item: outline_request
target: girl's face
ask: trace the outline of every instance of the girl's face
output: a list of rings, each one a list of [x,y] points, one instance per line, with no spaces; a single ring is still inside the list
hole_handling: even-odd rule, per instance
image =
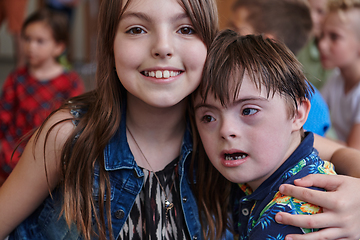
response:
[[[360,19],[356,16],[351,16],[354,14],[359,12],[352,12],[348,11],[343,14],[345,15],[340,16],[339,13],[333,12],[329,13],[325,19],[324,24],[323,22],[322,32],[319,43],[319,48],[321,57],[321,61],[324,68],[330,69],[335,67],[344,68],[352,64],[359,59],[360,55],[360,41],[355,29],[357,29],[352,25],[355,23],[355,19]]]
[[[120,80],[127,92],[151,106],[158,107],[170,107],[180,102],[187,96],[196,89],[199,84],[207,52],[207,48],[193,29],[192,23],[186,13],[177,0],[132,0],[122,17],[119,23],[114,42],[114,53],[116,70]]]
[[[64,44],[60,43],[57,43],[53,37],[52,31],[50,27],[46,23],[40,22],[35,22],[29,24],[25,29],[23,34],[24,50],[28,63],[32,67],[39,67],[49,62],[55,62],[55,58],[61,54],[64,49]]]

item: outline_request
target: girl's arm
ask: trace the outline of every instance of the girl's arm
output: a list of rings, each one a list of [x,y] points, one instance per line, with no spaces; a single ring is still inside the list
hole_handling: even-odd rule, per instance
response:
[[[60,111],[54,115],[49,119],[40,135],[38,142],[35,143],[35,134],[29,141],[18,163],[8,178],[0,189],[0,239],[3,239],[40,205],[44,199],[48,196],[50,191],[58,184],[60,177],[59,160],[62,147],[70,133],[73,131],[73,124],[69,121],[57,125],[50,133],[47,142],[45,154],[46,156],[46,163],[47,177],[45,173],[44,152],[44,143],[45,137],[49,129],[52,125],[60,120],[71,117],[70,113],[64,111]]]
[[[300,227],[309,228],[325,228],[317,232],[301,235],[288,235],[286,239],[300,240],[321,239],[360,239],[360,217],[359,219],[360,211],[360,179],[352,177],[338,175],[332,176],[315,174],[317,175],[310,175],[302,179],[295,181],[296,186],[288,185],[281,185],[280,190],[281,194],[289,195],[307,202],[323,207],[323,213],[312,215],[292,215],[285,213],[278,213],[276,217],[276,221],[283,224],[288,224]],[[329,160],[334,163],[337,172],[343,174],[360,177],[360,151],[353,149],[344,147],[341,145],[330,140],[316,136],[314,146],[318,149],[320,157],[325,160]],[[304,188],[314,186],[326,189],[327,192],[318,191]]]

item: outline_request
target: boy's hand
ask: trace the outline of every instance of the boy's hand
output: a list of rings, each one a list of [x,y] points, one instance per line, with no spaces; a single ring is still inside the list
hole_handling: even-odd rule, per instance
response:
[[[360,189],[360,179],[341,175],[332,175],[314,174],[295,181],[296,186],[285,184],[280,187],[280,192],[285,195],[289,195],[304,201],[323,207],[323,212],[315,215],[293,215],[286,213],[278,213],[275,218],[278,223],[291,225],[306,228],[324,228],[317,232],[300,235],[287,235],[285,240],[340,239],[360,239]],[[328,192],[313,190],[304,187],[309,187],[311,186],[323,188]]]

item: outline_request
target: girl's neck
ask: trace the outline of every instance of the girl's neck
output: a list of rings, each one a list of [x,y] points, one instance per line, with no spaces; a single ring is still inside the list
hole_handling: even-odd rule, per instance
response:
[[[344,90],[345,94],[346,94],[354,88],[360,81],[360,59],[349,66],[340,68],[341,74],[344,80]]]
[[[186,125],[185,113],[187,105],[187,100],[184,100],[174,106],[163,108],[150,106],[144,102],[128,93],[127,102],[127,110],[126,119],[127,125],[150,165],[146,161],[135,143],[129,134],[126,135],[132,152],[138,165],[147,169],[157,171],[161,170],[179,155],[183,137],[185,131]]]
[[[59,63],[54,59],[53,59],[42,63],[44,64],[33,66],[35,65],[28,65],[29,73],[30,75],[39,81],[47,81],[56,77],[63,73],[64,70],[62,65]]]

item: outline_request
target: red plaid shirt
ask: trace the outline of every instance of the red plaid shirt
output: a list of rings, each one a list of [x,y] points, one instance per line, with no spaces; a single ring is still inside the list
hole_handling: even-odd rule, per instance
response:
[[[76,96],[84,92],[84,86],[83,82],[76,72],[72,71],[66,72],[55,78],[48,81],[39,81],[28,74],[28,68],[21,68],[10,74],[7,78],[4,84],[0,100],[0,175],[7,176],[16,164],[25,147],[25,143],[20,145],[17,149],[11,162],[11,156],[20,139],[36,127],[40,126],[45,119],[50,113],[61,105],[63,101],[71,97]]]

